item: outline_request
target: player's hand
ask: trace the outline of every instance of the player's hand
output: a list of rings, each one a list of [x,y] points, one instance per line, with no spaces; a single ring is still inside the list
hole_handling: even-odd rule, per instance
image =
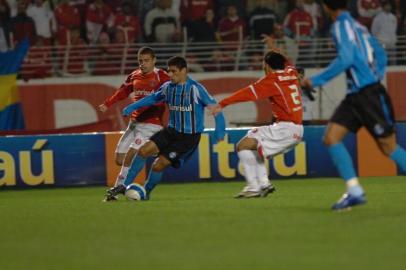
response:
[[[314,95],[312,94],[316,92],[312,86],[312,82],[307,78],[306,78],[301,81],[301,86],[303,94],[304,94],[308,97],[310,101],[314,101],[315,99]]]
[[[105,112],[106,112],[108,108],[105,104],[101,104],[100,106],[99,104],[99,110],[104,113]]]
[[[221,112],[222,110],[222,108],[220,104],[214,104],[212,105],[208,105],[207,108],[209,110],[209,114],[213,115],[214,116]]]
[[[301,84],[302,88],[308,88],[312,89],[313,87],[311,80],[307,78],[303,78],[305,79],[301,80]]]

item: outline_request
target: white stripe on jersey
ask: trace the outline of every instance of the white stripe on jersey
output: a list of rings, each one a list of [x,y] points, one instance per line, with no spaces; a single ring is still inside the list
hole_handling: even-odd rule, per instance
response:
[[[284,101],[288,112],[289,112],[291,111],[288,104],[284,94],[282,90],[279,85],[275,82],[274,83],[275,87],[276,86],[280,93],[283,98]]]
[[[354,31],[350,25],[348,21],[344,21],[344,25],[346,32],[348,36],[351,41],[355,41],[355,35]]]
[[[254,85],[250,85],[249,87],[252,92],[254,95],[257,100],[258,98],[258,96],[256,92],[254,87],[252,86]]]

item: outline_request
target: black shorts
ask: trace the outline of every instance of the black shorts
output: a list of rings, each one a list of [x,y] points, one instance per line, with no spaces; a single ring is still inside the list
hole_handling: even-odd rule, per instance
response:
[[[351,131],[355,133],[363,126],[365,127],[374,138],[383,138],[395,133],[395,123],[392,103],[386,90],[382,84],[378,83],[367,86],[357,93],[352,94],[348,94],[338,107],[330,120],[330,121],[344,126]]]
[[[152,141],[156,144],[160,152],[159,154],[167,158],[171,163],[174,168],[178,168],[191,156],[198,146],[200,141],[201,133],[192,134],[180,133],[175,130],[175,129],[167,127],[154,134],[150,139]]]

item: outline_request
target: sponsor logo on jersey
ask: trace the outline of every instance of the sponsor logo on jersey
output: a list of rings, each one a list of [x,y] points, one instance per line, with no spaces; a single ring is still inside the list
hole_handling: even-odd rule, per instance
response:
[[[148,91],[150,90],[141,89],[139,90],[134,90],[134,94],[137,96],[146,96],[150,95],[154,93],[154,90]]]
[[[192,105],[186,106],[181,106],[169,105],[169,109],[173,111],[185,111],[189,112],[192,111]]]

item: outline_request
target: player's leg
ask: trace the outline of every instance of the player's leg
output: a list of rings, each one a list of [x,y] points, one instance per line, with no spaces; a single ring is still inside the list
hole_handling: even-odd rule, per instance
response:
[[[127,175],[133,159],[137,152],[137,150],[131,147],[130,148],[126,154],[122,165],[119,173],[116,179],[116,181],[114,187],[118,186],[119,185],[124,184],[124,181],[127,176]]]
[[[150,156],[156,155],[159,153],[159,149],[153,141],[149,141],[142,146],[139,150],[137,155],[132,161],[126,177],[124,180],[123,184],[117,186],[107,191],[105,201],[112,201],[117,200],[117,195],[125,192],[126,186],[132,183],[134,178],[136,177],[143,167],[147,158]]]
[[[375,91],[370,91],[363,93],[368,103],[363,116],[365,120],[365,125],[369,132],[375,139],[382,153],[392,159],[405,174],[406,172],[406,150],[396,143],[395,121],[392,102],[387,92],[383,86],[377,86]]]
[[[354,168],[352,159],[348,151],[342,142],[344,138],[350,131],[346,127],[336,123],[330,122],[327,127],[323,141],[326,146],[335,166],[346,183],[347,190],[337,203],[332,206],[332,210],[339,210],[348,208],[355,205],[362,204],[366,202],[363,189],[359,182]]]
[[[162,127],[158,125],[146,123],[138,123],[135,129],[135,137],[133,142],[131,145],[131,149],[135,149],[130,154],[124,165],[128,166],[128,169],[126,173],[121,176],[124,176],[123,185],[127,186],[133,182],[135,178],[141,171],[145,167],[146,159],[142,155],[138,155],[139,150],[143,146],[148,142],[149,142],[150,138],[162,130]],[[147,150],[152,152],[157,150],[153,149],[151,150]],[[157,147],[155,142],[153,146],[154,148]],[[147,157],[151,155],[147,154]],[[152,146],[150,144],[149,148]],[[143,151],[145,152],[145,148]]]
[[[258,181],[257,168],[258,164],[257,157],[255,153],[257,151],[258,143],[257,139],[245,136],[245,137],[240,140],[237,145],[237,152],[239,159],[243,166],[244,170],[244,176],[246,180],[246,185],[241,192],[235,195],[235,198],[244,198],[259,197],[261,194],[261,189],[260,185]]]
[[[201,134],[187,134],[179,133],[172,129],[166,129],[164,134],[166,134],[165,139],[158,140],[154,138],[160,146],[159,147],[159,156],[154,162],[150,170],[145,186],[148,196],[150,196],[150,194],[157,184],[160,182],[163,171],[166,167],[171,166],[177,169],[179,168],[190,158],[197,148],[200,140]],[[167,141],[164,143],[162,142]]]
[[[348,151],[342,141],[349,132],[356,133],[362,125],[362,119],[360,119],[360,113],[357,111],[360,106],[359,101],[363,99],[357,94],[353,95],[347,95],[338,107],[331,118],[324,135],[323,141],[326,146],[330,156],[341,177],[342,177],[346,185],[346,191],[339,201],[332,206],[332,210],[339,210],[348,208],[356,205],[366,203],[364,191],[359,182],[353,163],[353,161]]]
[[[130,185],[133,181],[136,176],[137,176],[144,166],[147,158],[151,156],[155,156],[159,153],[159,149],[155,142],[151,140],[151,141],[146,142],[138,151],[137,155],[135,157],[132,161],[126,177],[123,184],[126,186]]]
[[[260,186],[261,192],[261,197],[266,197],[269,193],[273,193],[276,190],[269,179],[268,172],[265,163],[266,158],[263,155],[263,153],[262,146],[258,146],[258,149],[254,153],[256,157],[257,161],[256,172],[257,170],[257,179]]]
[[[150,194],[155,187],[160,181],[162,177],[163,170],[167,167],[171,165],[171,161],[168,160],[165,156],[161,155],[157,158],[156,158],[151,167],[147,178],[145,184],[145,189],[149,198]]]
[[[135,123],[130,121],[130,122],[127,127],[127,128],[123,134],[120,138],[115,151],[115,161],[118,166],[122,166],[127,152],[129,149],[131,144],[134,140],[135,136]]]

